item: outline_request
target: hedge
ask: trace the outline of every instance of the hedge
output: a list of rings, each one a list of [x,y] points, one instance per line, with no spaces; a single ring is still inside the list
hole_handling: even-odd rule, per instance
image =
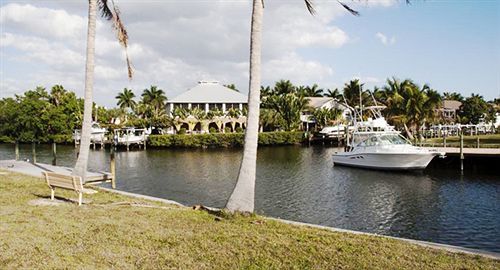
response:
[[[215,133],[213,134],[197,134],[187,135],[183,134],[169,135],[150,135],[148,138],[148,146],[157,147],[167,147],[190,148],[223,147],[221,148],[234,147],[242,147],[244,142],[244,133]],[[299,144],[304,141],[304,132],[266,132],[264,133],[259,133],[259,137],[258,141],[259,145],[286,145]]]
[[[73,137],[73,135],[69,134],[58,134],[54,135],[48,135],[41,139],[37,139],[36,142],[41,143],[50,143],[54,142],[58,144],[70,144],[74,142]],[[16,139],[9,136],[0,136],[0,143],[15,143]],[[31,143],[34,141],[28,140],[23,140],[22,138],[18,141],[21,143]]]

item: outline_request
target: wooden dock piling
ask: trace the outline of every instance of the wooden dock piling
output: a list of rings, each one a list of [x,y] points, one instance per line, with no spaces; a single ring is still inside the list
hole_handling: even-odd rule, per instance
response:
[[[54,141],[52,144],[52,156],[53,154],[52,165],[55,166],[56,166],[57,159],[56,148],[56,144]]]
[[[36,163],[36,146],[35,142],[32,142],[32,163]]]
[[[115,146],[112,145],[110,149],[110,171],[112,176],[111,183],[113,189],[117,188],[116,187],[116,179],[115,154]]]
[[[463,132],[461,129],[460,134],[460,169],[463,174],[464,167],[463,164],[464,159],[463,148]]]
[[[15,142],[15,160],[18,161],[19,159],[19,143],[17,139]]]

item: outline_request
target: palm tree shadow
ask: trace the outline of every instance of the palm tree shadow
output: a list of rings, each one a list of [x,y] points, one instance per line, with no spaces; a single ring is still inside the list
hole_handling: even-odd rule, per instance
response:
[[[78,204],[78,200],[69,198],[66,198],[58,196],[54,196],[54,200],[53,201],[56,202],[73,203]],[[31,194],[41,199],[46,199],[50,201],[52,201],[50,195],[43,195],[35,193],[33,193]],[[84,201],[81,203],[85,203],[85,201]]]

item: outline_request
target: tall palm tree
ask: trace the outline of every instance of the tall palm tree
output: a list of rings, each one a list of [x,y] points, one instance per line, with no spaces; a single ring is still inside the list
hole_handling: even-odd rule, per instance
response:
[[[254,206],[255,183],[257,150],[258,132],[259,125],[261,74],[260,70],[261,64],[261,45],[263,9],[264,0],[253,0],[253,6],[251,23],[250,50],[249,93],[247,125],[246,127],[243,156],[239,171],[236,185],[225,207],[231,212],[239,211],[246,212],[253,212]],[[304,0],[307,8],[311,15],[315,13],[311,0]],[[343,3],[338,2],[345,8],[354,15],[359,14]]]
[[[339,100],[343,99],[342,98],[342,95],[339,90],[338,88],[333,89],[335,90],[328,89],[324,94],[325,97],[328,97],[333,98]]]
[[[167,100],[167,98],[164,91],[156,86],[151,85],[149,89],[144,89],[142,96],[143,100],[144,103],[149,104],[151,105],[153,109],[154,117],[158,117],[164,113],[165,109],[165,103]]]
[[[80,176],[86,180],[86,176],[89,154],[91,130],[93,95],[94,71],[95,61],[94,63],[95,49],[96,21],[98,7],[101,12],[102,17],[109,21],[112,21],[114,30],[116,30],[119,43],[125,48],[126,54],[126,59],[128,70],[128,77],[132,79],[132,68],[129,60],[127,51],[128,41],[128,35],[126,30],[120,17],[120,13],[117,6],[112,1],[106,0],[89,0],[88,30],[87,37],[86,66],[85,77],[84,106],[83,121],[81,135],[79,154],[77,161],[72,174]],[[108,5],[111,1],[112,7]]]
[[[116,105],[123,109],[127,109],[128,108],[132,110],[134,110],[137,104],[135,100],[134,99],[135,95],[131,89],[125,88],[124,87],[123,92],[119,93],[115,98],[118,100]]]

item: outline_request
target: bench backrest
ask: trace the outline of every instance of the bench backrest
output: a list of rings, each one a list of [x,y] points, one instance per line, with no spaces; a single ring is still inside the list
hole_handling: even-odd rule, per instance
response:
[[[83,187],[82,180],[80,176],[74,176],[66,175],[50,172],[43,172],[46,181],[49,186],[73,190],[78,191],[82,191]]]

